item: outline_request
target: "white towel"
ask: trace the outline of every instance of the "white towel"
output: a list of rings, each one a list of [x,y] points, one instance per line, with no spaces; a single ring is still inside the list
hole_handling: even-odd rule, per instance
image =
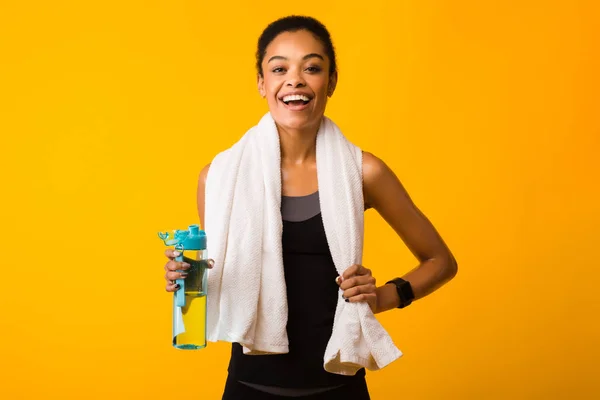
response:
[[[246,355],[288,353],[286,284],[284,278],[282,256],[282,241],[280,147],[278,132],[272,116],[268,113],[235,144],[215,157],[208,172],[205,190],[205,228],[208,244],[208,256],[216,262],[208,274],[207,313],[207,341],[240,342]],[[340,276],[350,265],[362,263],[364,208],[362,185],[362,151],[346,139],[336,124],[324,116],[316,140],[316,158],[320,205],[326,236],[335,266]],[[344,375],[353,375],[362,367],[372,370],[381,369],[402,355],[366,303],[347,303],[339,295],[332,334],[323,357],[325,371]]]

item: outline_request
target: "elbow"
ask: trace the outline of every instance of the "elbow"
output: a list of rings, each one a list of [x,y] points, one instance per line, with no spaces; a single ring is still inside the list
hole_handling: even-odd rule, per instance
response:
[[[438,274],[439,278],[442,282],[439,283],[444,284],[453,279],[457,275],[458,269],[457,261],[451,253],[449,253],[444,256],[439,258],[439,270]]]
[[[458,271],[458,266],[457,262],[455,258],[452,254],[449,254],[446,270],[447,270],[447,274],[448,280],[452,279],[457,275]]]

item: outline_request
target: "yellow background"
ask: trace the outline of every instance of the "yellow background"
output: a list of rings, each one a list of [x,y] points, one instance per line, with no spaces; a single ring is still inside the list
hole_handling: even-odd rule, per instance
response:
[[[397,173],[418,205],[435,224],[457,257],[460,273],[448,286],[406,309],[387,313],[379,317],[405,356],[379,372],[367,373],[373,399],[599,399],[598,362],[600,355],[598,229],[600,225],[599,156],[599,10],[596,1],[372,1],[282,2],[102,1],[2,1],[0,8],[0,170],[2,174],[2,253],[0,379],[2,398],[86,399],[221,398],[230,346],[222,342],[195,353],[171,348],[171,295],[164,292],[162,244],[155,233],[197,223],[195,191],[199,170],[219,151],[232,145],[267,109],[255,88],[254,51],[259,32],[273,19],[291,13],[311,14],[329,27],[339,54],[340,83],[327,111],[353,142],[383,158]],[[410,270],[416,261],[376,213],[368,212],[365,263],[381,282]]]

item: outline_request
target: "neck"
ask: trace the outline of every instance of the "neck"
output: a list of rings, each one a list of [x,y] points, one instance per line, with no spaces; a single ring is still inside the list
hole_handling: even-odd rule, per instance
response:
[[[291,129],[278,126],[278,130],[280,139],[281,157],[282,163],[291,164],[302,164],[306,162],[314,161],[316,158],[316,138],[319,126],[318,124],[316,127],[310,127],[299,129]]]

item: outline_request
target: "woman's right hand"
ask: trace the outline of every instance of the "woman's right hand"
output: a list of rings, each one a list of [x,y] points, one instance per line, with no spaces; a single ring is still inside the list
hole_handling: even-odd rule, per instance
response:
[[[184,256],[184,261],[179,262],[174,259],[179,256],[180,256],[180,252],[173,249],[168,249],[165,251],[165,255],[169,260],[165,265],[164,270],[166,271],[165,278],[167,282],[166,287],[166,292],[174,292],[179,289],[179,285],[176,284],[176,279],[185,279],[187,275],[187,271],[190,267],[189,263],[185,262],[186,258]],[[210,269],[214,266],[214,262],[211,258],[206,263],[206,267]],[[177,272],[177,270],[184,271],[182,272]]]
[[[187,275],[186,271],[190,268],[190,264],[184,261],[183,262],[179,262],[174,259],[179,256],[180,256],[180,252],[173,249],[167,249],[165,252],[166,257],[169,259],[164,268],[166,272],[165,274],[165,278],[167,282],[166,287],[166,292],[174,292],[179,289],[179,285],[176,284],[176,279],[184,279]],[[185,272],[178,272],[175,270],[181,270]]]

